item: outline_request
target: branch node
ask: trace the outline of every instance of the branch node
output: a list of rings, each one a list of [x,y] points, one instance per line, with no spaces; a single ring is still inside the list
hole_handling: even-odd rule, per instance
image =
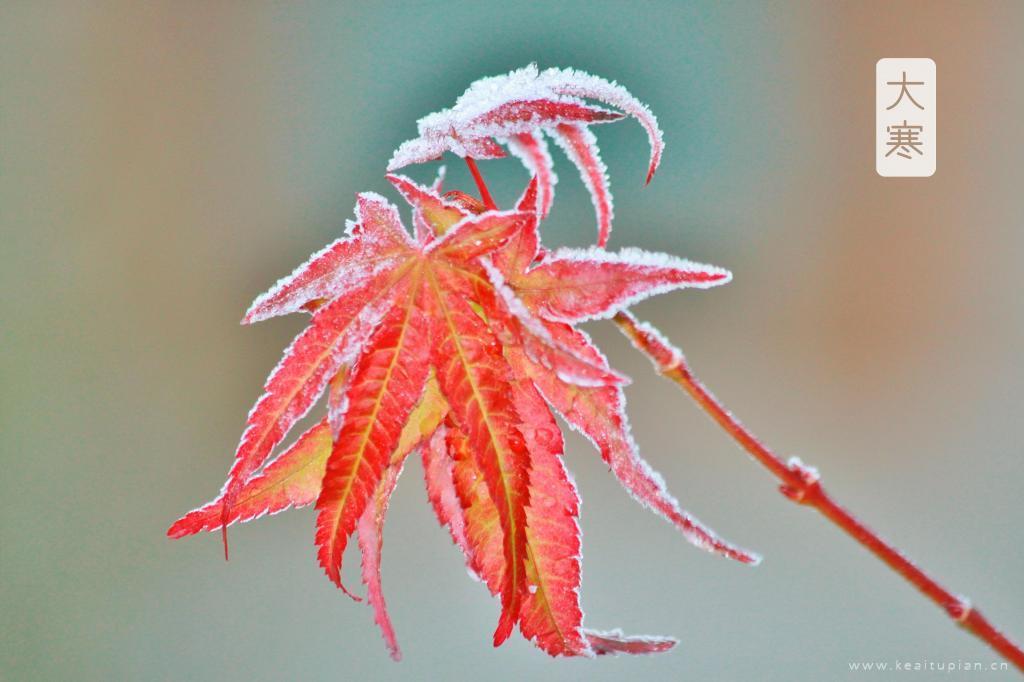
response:
[[[787,468],[793,475],[792,480],[779,486],[779,491],[790,500],[799,504],[804,503],[810,492],[820,487],[820,475],[817,468],[804,464],[799,457],[793,456],[787,461]]]
[[[973,611],[973,607],[971,602],[968,598],[958,595],[955,600],[947,603],[944,606],[947,613],[951,618],[959,624],[963,625]]]
[[[620,311],[614,318],[616,322],[638,350],[648,356],[659,373],[670,377],[674,372],[689,373],[682,351],[676,347],[654,327],[648,323],[639,321],[628,311]]]

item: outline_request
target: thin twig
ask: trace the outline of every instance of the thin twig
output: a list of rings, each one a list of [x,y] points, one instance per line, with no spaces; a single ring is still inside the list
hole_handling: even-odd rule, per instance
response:
[[[872,553],[943,610],[962,627],[986,643],[1024,673],[1024,650],[1002,633],[966,598],[951,592],[918,567],[834,500],[822,486],[817,470],[802,463],[795,457],[786,462],[740,423],[700,381],[691,371],[682,353],[645,323],[639,322],[629,312],[619,312],[613,320],[635,346],[650,358],[659,372],[679,385],[745,450],[781,481],[780,490],[791,501],[814,508]]]

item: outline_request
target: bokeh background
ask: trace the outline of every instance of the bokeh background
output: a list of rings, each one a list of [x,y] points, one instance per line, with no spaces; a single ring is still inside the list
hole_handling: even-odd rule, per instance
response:
[[[167,541],[166,525],[219,490],[251,402],[302,319],[286,318],[243,329],[237,321],[252,298],[341,231],[357,190],[388,192],[383,165],[420,116],[450,103],[474,79],[527,64],[574,66],[620,81],[652,106],[666,132],[667,153],[655,182],[642,189],[647,142],[632,121],[597,129],[612,178],[617,218],[611,246],[638,245],[730,267],[736,281],[720,290],[667,295],[636,309],[683,345],[698,372],[732,408],[775,447],[819,466],[834,494],[951,586],[970,595],[995,621],[1024,637],[1024,458],[1021,454],[1024,215],[1021,182],[1024,5],[1012,2],[703,3],[513,2],[376,3],[14,2],[0,8],[0,674],[3,680],[569,679],[820,680],[864,677],[847,672],[850,661],[984,661],[996,658],[824,520],[783,500],[771,480],[606,323],[589,326],[616,366],[636,378],[628,390],[636,439],[684,505],[729,538],[765,553],[764,565],[752,570],[700,552],[625,495],[586,443],[570,433],[566,453],[584,499],[584,606],[589,626],[676,635],[682,644],[667,656],[589,661],[552,661],[517,636],[497,651],[489,645],[498,605],[472,580],[427,506],[418,463],[409,465],[392,504],[385,540],[385,587],[406,660],[390,663],[368,609],[347,600],[323,578],[314,560],[311,510],[291,512],[234,530],[232,562],[224,564],[217,536]],[[938,65],[939,170],[931,179],[882,179],[874,174],[874,61],[900,56],[932,57]],[[551,244],[587,244],[595,234],[589,200],[571,166],[560,158],[558,200],[544,237]],[[526,175],[513,159],[483,165],[505,203],[516,195]],[[463,168],[449,160],[451,186],[470,188]]]

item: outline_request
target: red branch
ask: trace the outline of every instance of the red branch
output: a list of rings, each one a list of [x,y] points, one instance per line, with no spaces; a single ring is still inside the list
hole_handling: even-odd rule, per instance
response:
[[[779,490],[792,501],[814,508],[872,553],[942,609],[958,624],[985,642],[1024,673],[1024,651],[989,622],[987,618],[964,597],[950,592],[835,501],[822,486],[817,471],[794,458],[786,462],[741,424],[701,382],[691,371],[682,354],[645,324],[638,322],[628,311],[615,315],[615,322],[636,347],[650,358],[660,373],[678,384],[745,450],[782,482]]]
[[[814,508],[848,535],[867,549],[939,607],[959,625],[986,643],[1024,673],[1024,650],[1000,631],[966,598],[951,592],[905,557],[902,553],[880,537],[834,500],[822,486],[818,472],[795,457],[786,462],[739,422],[691,371],[682,353],[648,325],[624,311],[614,316],[614,321],[637,348],[651,359],[659,373],[680,385],[740,446],[781,481],[780,492],[793,502]],[[493,210],[497,208],[473,158],[465,158],[487,208]]]

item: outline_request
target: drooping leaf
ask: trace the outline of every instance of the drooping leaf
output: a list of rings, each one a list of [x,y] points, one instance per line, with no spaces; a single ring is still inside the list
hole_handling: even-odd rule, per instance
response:
[[[606,167],[599,154],[596,138],[589,129],[581,125],[562,123],[554,130],[554,139],[578,169],[582,180],[589,192],[594,206],[598,224],[597,246],[603,247],[607,244],[610,234],[613,215],[613,207]]]
[[[553,68],[540,72],[535,63],[505,75],[480,79],[472,84],[452,107],[421,118],[416,125],[420,136],[401,145],[388,165],[389,172],[413,163],[420,163],[437,158],[445,151],[451,151],[461,156],[494,157],[469,153],[470,147],[495,137],[507,137],[541,128],[552,128],[562,123],[594,123],[618,120],[623,114],[585,105],[582,98],[598,100],[621,109],[641,122],[648,134],[652,150],[648,179],[657,167],[664,147],[656,120],[649,109],[616,84],[580,71]]]
[[[356,527],[362,558],[362,579],[367,588],[367,599],[375,613],[375,617],[393,660],[400,660],[401,655],[384,600],[381,577],[381,559],[384,521],[389,501],[408,455],[418,446],[426,444],[437,430],[448,409],[434,378],[429,376],[422,395],[410,414],[399,437],[397,445],[370,501],[359,520]]]
[[[518,617],[520,603],[525,590],[525,508],[528,502],[529,458],[521,432],[521,421],[504,389],[512,379],[511,370],[501,353],[501,347],[491,330],[477,315],[464,299],[452,293],[455,274],[436,272],[431,280],[435,310],[434,342],[432,352],[440,387],[450,406],[452,419],[465,435],[497,509],[504,541],[505,574],[501,588],[502,614],[494,636],[496,647],[509,636]]]
[[[444,450],[450,462],[453,483],[459,505],[452,519],[458,519],[464,531],[465,544],[457,543],[466,554],[467,568],[486,585],[492,595],[501,595],[506,579],[506,563],[504,535],[496,501],[490,495],[486,478],[475,457],[468,437],[453,423],[449,422],[445,430]]]
[[[539,177],[540,189],[536,210],[541,217],[546,217],[550,208],[556,179],[543,134],[548,133],[564,148],[578,169],[593,199],[599,226],[598,246],[607,244],[612,222],[612,200],[605,169],[589,125],[613,121],[628,115],[637,119],[646,131],[651,150],[646,180],[649,184],[660,162],[664,147],[662,133],[652,112],[620,85],[577,70],[552,68],[542,71],[533,64],[501,76],[483,78],[473,83],[452,107],[421,118],[417,124],[419,136],[402,144],[395,152],[387,167],[389,171],[439,158],[447,151],[474,159],[502,158],[504,154],[494,140],[503,143],[522,161],[531,175]],[[585,105],[587,99],[596,100],[621,110],[616,112]]]
[[[357,364],[346,393],[347,408],[343,425],[328,461],[317,508],[318,512],[316,541],[319,561],[330,579],[341,588],[342,553],[371,495],[379,483],[392,452],[396,449],[402,430],[426,382],[428,367],[428,348],[422,341],[427,335],[427,320],[419,300],[422,295],[422,272],[416,272],[404,285],[405,289],[368,343],[368,347]]]
[[[650,182],[660,163],[664,148],[663,134],[658,125],[656,117],[647,106],[638,100],[623,87],[615,82],[610,82],[600,77],[570,69],[550,69],[544,72],[551,89],[555,92],[563,95],[595,99],[620,109],[637,120],[647,132],[651,153],[645,182]]]
[[[374,611],[375,620],[380,628],[387,647],[393,660],[397,661],[401,659],[401,655],[395,632],[386,608],[381,579],[381,562],[383,539],[383,527],[389,502],[404,465],[404,457],[398,461],[387,466],[366,508],[357,522],[358,540],[362,558],[362,579],[367,588],[367,600]]]
[[[551,655],[589,655],[589,649],[582,635],[583,614],[579,602],[581,543],[578,521],[579,499],[575,488],[562,462],[563,440],[559,428],[546,404],[529,380],[519,380],[513,387],[514,401],[517,409],[531,426],[526,436],[532,459],[530,490],[530,504],[527,510],[527,563],[528,595],[523,602],[520,628],[524,636]]]
[[[448,411],[448,407],[433,376],[429,376],[424,391],[405,424],[394,452],[370,503],[364,511],[357,525],[358,538],[363,559],[362,568],[362,578],[368,589],[368,600],[375,613],[375,618],[381,630],[393,658],[398,661],[401,656],[391,622],[387,612],[382,590],[380,569],[384,519],[390,498],[407,456],[418,446],[425,446],[438,429]]]

